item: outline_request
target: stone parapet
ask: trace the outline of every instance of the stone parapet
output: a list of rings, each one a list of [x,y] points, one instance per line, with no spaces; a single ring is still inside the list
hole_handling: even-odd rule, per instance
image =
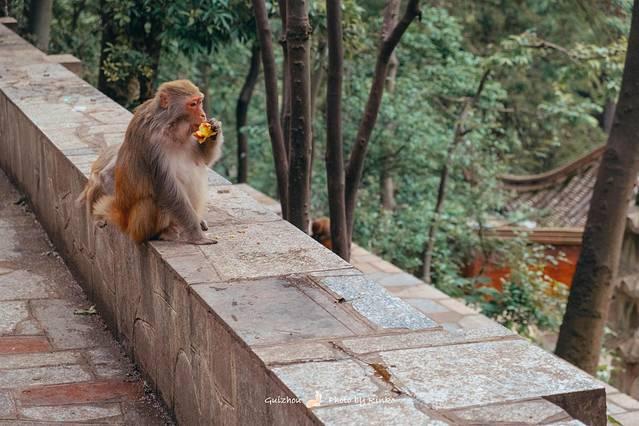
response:
[[[111,226],[99,228],[73,202],[84,186],[91,162],[104,147],[121,142],[131,114],[63,67],[47,61],[46,56],[0,24],[0,165],[27,195],[39,219],[107,323],[181,424],[387,424],[392,421],[405,424],[474,424],[494,421],[539,423],[605,424],[605,389],[586,374],[498,326],[476,331],[451,332],[365,277],[360,272],[216,174],[211,172],[207,218],[210,234],[220,242],[211,246],[195,246],[169,242],[133,243]]]

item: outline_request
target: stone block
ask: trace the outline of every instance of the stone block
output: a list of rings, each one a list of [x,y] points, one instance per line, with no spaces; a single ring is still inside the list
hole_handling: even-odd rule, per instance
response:
[[[100,320],[94,317],[74,314],[75,309],[86,308],[88,304],[85,302],[81,304],[73,304],[66,300],[48,299],[50,300],[35,300],[31,302],[33,314],[42,326],[50,339],[53,347],[57,349],[70,349],[97,346],[103,346],[109,343],[108,336],[106,333],[95,333],[95,322]]]
[[[357,354],[362,354],[382,351],[413,348],[442,346],[494,340],[520,338],[509,330],[495,323],[494,328],[489,328],[478,330],[459,330],[451,331],[435,329],[429,331],[410,333],[399,333],[381,336],[368,336],[353,338],[349,338],[341,340],[340,344],[348,350]]]
[[[225,185],[221,186],[213,186],[209,187],[207,209],[205,213],[205,218],[210,226],[221,225],[227,225],[233,223],[245,223],[268,222],[281,221],[280,217],[265,207],[255,202],[247,193],[233,185]]]
[[[342,277],[327,277],[319,281],[321,285],[327,288],[336,295],[339,300],[350,304],[360,314],[378,327],[385,328],[402,328],[415,330],[429,328],[435,328],[439,326],[423,314],[404,302],[400,299],[392,296],[377,284],[362,276],[346,276]]]
[[[190,362],[184,352],[180,352],[177,357],[177,361],[175,367],[175,387],[177,391],[175,393],[175,401],[174,405],[176,418],[181,424],[190,425],[195,425],[202,424],[201,420],[200,403],[198,399],[192,374]]]
[[[92,376],[88,373],[79,365],[64,365],[41,367],[26,368],[11,370],[0,370],[0,388],[17,387],[29,387],[60,383],[69,383],[92,380]]]
[[[8,336],[4,337],[0,337],[0,354],[24,353],[41,352],[46,352],[51,349],[50,344],[47,338],[43,336]]]
[[[265,345],[318,337],[351,336],[354,332],[297,288],[292,281],[274,278],[254,281],[245,281],[195,285],[191,288],[207,304],[249,345]],[[298,321],[303,317],[306,321]]]
[[[46,352],[36,353],[16,354],[0,355],[0,368],[5,369],[40,367],[61,365],[70,364],[79,364],[81,361],[81,354],[78,352],[68,352]]]
[[[15,18],[8,16],[4,16],[6,17],[0,17],[0,23],[9,29],[15,32],[17,29],[18,22]]]
[[[70,54],[49,54],[46,59],[50,62],[59,64],[63,66],[70,71],[79,76],[82,74],[82,61],[74,56]]]
[[[558,406],[543,399],[532,400],[502,404],[476,407],[450,412],[453,416],[466,424],[474,425],[501,424],[534,425],[569,421],[573,420],[568,413]]]
[[[92,405],[88,404],[86,405],[43,406],[24,407],[20,409],[20,413],[21,417],[27,420],[50,422],[56,421],[69,422],[80,422],[104,420],[109,420],[122,414],[119,404],[110,404]]]
[[[30,315],[26,301],[4,301],[0,303],[0,335],[13,334],[17,325],[21,322],[28,319]]]
[[[374,399],[370,402],[359,404],[324,407],[320,406],[312,411],[324,425],[338,425],[351,424],[384,426],[392,424],[405,425],[444,426],[454,424],[434,413],[416,407],[416,403],[410,399],[389,399]]]
[[[51,385],[26,389],[19,393],[18,398],[20,402],[21,406],[37,406],[94,403],[117,402],[132,400],[136,400],[142,397],[144,393],[142,383],[118,380],[110,380],[112,381],[90,382]]]
[[[333,348],[331,345],[319,342],[312,342],[308,343],[301,343],[282,345],[259,347],[254,347],[256,354],[267,364],[273,365],[300,362],[330,360],[334,360],[347,358],[346,354]]]
[[[54,297],[55,293],[47,282],[46,278],[25,270],[17,270],[0,276],[0,301],[5,301],[23,299],[36,299]]]
[[[350,360],[338,360],[340,361],[318,362],[297,364],[275,367],[272,370],[281,381],[305,404],[312,400],[321,399],[321,405],[352,404],[377,398],[391,397],[394,395],[390,391],[382,392],[383,386],[373,378],[374,370],[361,363]]]
[[[0,419],[15,419],[17,416],[15,404],[9,392],[5,391],[0,391]]]
[[[441,347],[410,349],[384,352],[379,355],[382,362],[389,367],[390,374],[406,386],[409,391],[426,404],[436,409],[450,409],[495,403],[506,400],[523,399],[542,396],[548,398],[554,396],[573,395],[581,391],[586,392],[588,396],[597,401],[599,392],[604,393],[603,388],[590,376],[539,348],[523,340],[501,341],[463,344]],[[574,415],[564,404],[557,404]],[[467,392],[473,388],[475,392]]]
[[[346,268],[350,265],[308,236],[298,231],[290,223],[282,221],[211,227],[208,234],[219,242],[215,245],[199,246],[203,253],[202,262],[207,262],[220,274],[222,281],[246,279]]]

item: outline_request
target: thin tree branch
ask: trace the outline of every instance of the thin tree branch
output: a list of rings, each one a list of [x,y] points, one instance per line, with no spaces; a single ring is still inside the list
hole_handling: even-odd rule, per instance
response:
[[[266,98],[266,106],[268,122],[277,179],[279,197],[282,208],[283,217],[287,219],[288,203],[288,163],[282,130],[278,114],[278,101],[277,76],[272,43],[270,26],[264,0],[252,0],[256,19],[256,25],[262,59],[265,84]]]
[[[409,0],[402,18],[383,41],[379,50],[375,68],[375,72],[368,99],[358,130],[355,143],[350,154],[345,180],[346,190],[346,210],[349,238],[352,239],[352,234],[357,193],[362,174],[364,162],[371,134],[376,122],[382,99],[389,60],[391,55],[405,32],[414,19],[421,16],[419,8],[419,0]]]

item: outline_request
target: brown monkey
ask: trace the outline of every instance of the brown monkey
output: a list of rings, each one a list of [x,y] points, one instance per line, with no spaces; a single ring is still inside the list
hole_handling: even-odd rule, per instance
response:
[[[316,219],[312,222],[311,231],[311,236],[327,248],[332,250],[332,242],[330,230],[330,219],[327,217],[321,217]]]
[[[223,140],[223,134],[220,122],[210,121],[217,134],[199,144],[192,134],[206,118],[202,106],[203,96],[195,85],[185,79],[162,84],[154,97],[138,107],[127,129],[124,141],[116,155],[114,150],[107,150],[94,164],[89,182],[78,201],[85,200],[95,217],[116,224],[137,243],[154,238],[179,240],[195,244],[212,244],[217,241],[207,238],[203,233],[208,227],[202,217],[205,206],[208,185],[207,170],[219,157]],[[113,176],[114,188],[112,195],[108,190],[109,176]]]

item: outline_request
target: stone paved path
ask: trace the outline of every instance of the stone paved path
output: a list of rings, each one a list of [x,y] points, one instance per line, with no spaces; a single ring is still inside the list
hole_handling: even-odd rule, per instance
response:
[[[4,174],[0,170],[0,425],[27,424],[87,424],[163,425],[173,423],[154,395],[145,392],[144,383],[97,315],[75,315],[76,310],[88,308],[90,304],[64,264],[53,249],[41,227]]]
[[[351,255],[351,263],[366,275],[384,286],[389,292],[405,301],[426,314],[430,318],[449,330],[462,329],[480,329],[494,326],[494,321],[486,317],[462,302],[448,296],[434,287],[425,283],[412,275],[366,250],[354,244]],[[606,388],[608,413],[616,420],[626,426],[639,426],[639,402],[611,386],[604,384]],[[267,196],[246,185],[236,185],[273,211],[280,213],[279,203]]]

